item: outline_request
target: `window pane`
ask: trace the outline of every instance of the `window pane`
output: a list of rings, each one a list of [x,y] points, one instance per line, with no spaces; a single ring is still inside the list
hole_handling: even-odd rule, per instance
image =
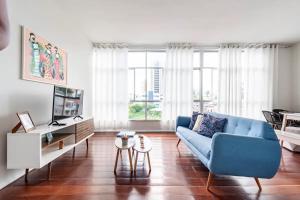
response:
[[[161,89],[162,81],[162,69],[148,69],[147,74],[147,90],[148,88],[147,95],[147,99],[150,101],[158,101],[162,99],[162,93]]]
[[[147,55],[147,67],[164,67],[165,65],[166,53],[164,52],[148,52]]]
[[[152,103],[148,102],[147,105],[147,119],[150,120],[160,120],[161,118],[161,103],[157,102]]]
[[[212,102],[204,102],[203,105],[203,112],[213,112],[217,111],[217,103],[210,101]]]
[[[145,103],[137,103],[133,102],[135,103],[130,103],[129,106],[129,120],[145,120]]]
[[[200,52],[194,52],[193,57],[193,67],[195,68],[199,68],[200,66]]]
[[[196,100],[200,100],[200,70],[194,70],[193,73],[193,99]]]
[[[144,52],[129,52],[128,55],[128,63],[129,67],[146,67],[146,53]]]
[[[135,69],[135,100],[146,100],[146,78],[145,69]]]
[[[128,85],[128,90],[129,98],[130,100],[134,100],[134,70],[132,69],[133,70],[129,70]]]
[[[219,65],[219,53],[217,52],[204,52],[203,55],[203,63],[204,67],[218,67]]]
[[[200,112],[201,110],[200,106],[200,102],[193,102],[193,111],[196,112]]]
[[[212,100],[212,69],[203,69],[202,72],[203,74],[202,78],[203,76],[203,80],[202,82],[203,86],[202,90],[203,100],[206,101],[208,100]]]

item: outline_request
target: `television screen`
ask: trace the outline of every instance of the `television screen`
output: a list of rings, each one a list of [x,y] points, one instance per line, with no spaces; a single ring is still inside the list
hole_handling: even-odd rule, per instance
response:
[[[53,103],[52,120],[54,121],[70,117],[73,117],[82,115],[83,99],[83,90],[77,89],[68,88],[57,86],[54,87]]]

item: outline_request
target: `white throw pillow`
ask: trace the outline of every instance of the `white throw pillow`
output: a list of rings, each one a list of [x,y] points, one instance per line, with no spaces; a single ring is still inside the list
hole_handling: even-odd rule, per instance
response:
[[[203,119],[203,115],[199,115],[198,114],[197,119],[194,126],[192,130],[197,132],[199,129],[201,125]]]

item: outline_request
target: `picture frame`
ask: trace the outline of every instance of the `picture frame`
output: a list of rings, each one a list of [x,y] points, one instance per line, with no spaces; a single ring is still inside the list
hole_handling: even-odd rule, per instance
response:
[[[62,48],[27,28],[22,25],[22,79],[26,80],[39,82],[48,84],[59,85],[63,86],[67,85],[68,69],[68,65],[67,61],[68,57],[67,52]]]
[[[18,119],[19,117],[20,122],[24,129],[26,133],[27,133],[32,130],[34,130],[36,126],[35,126],[34,122],[33,122],[31,117],[28,111],[23,111],[25,112],[21,112],[17,113]]]

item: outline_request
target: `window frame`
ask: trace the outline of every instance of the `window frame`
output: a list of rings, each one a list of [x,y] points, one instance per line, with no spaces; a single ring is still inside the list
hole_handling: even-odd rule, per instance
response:
[[[211,102],[213,102],[214,92],[213,87],[214,83],[213,76],[213,71],[216,70],[216,72],[219,68],[219,66],[209,67],[205,67],[204,64],[204,53],[211,52],[219,53],[219,51],[217,48],[207,49],[200,49],[202,48],[194,50],[194,53],[199,53],[199,65],[201,65],[197,67],[193,66],[193,74],[194,72],[194,71],[198,71],[199,75],[199,95],[199,99],[194,99],[194,96],[193,99],[193,108],[195,103],[198,103],[200,109],[197,111],[201,112],[204,112],[204,103]],[[205,70],[206,69],[211,69],[211,83],[212,99],[210,100],[204,100],[203,97],[203,70]],[[193,110],[194,112],[194,109]]]
[[[130,72],[130,70],[133,70],[134,77],[132,78],[134,79],[133,84],[133,99],[130,98],[129,100],[129,104],[134,103],[144,103],[145,105],[145,112],[144,119],[129,119],[129,121],[161,121],[161,119],[148,119],[147,115],[147,111],[148,103],[160,103],[163,101],[159,100],[148,100],[148,93],[147,95],[148,87],[148,69],[158,69],[163,71],[165,67],[165,64],[164,66],[156,67],[148,67],[148,53],[155,52],[166,53],[166,50],[156,49],[129,49],[128,53],[141,52],[145,53],[145,66],[139,66],[131,67],[133,66],[128,66],[128,72]],[[141,69],[145,70],[145,100],[137,100],[135,99],[136,89],[136,71],[137,69]]]

